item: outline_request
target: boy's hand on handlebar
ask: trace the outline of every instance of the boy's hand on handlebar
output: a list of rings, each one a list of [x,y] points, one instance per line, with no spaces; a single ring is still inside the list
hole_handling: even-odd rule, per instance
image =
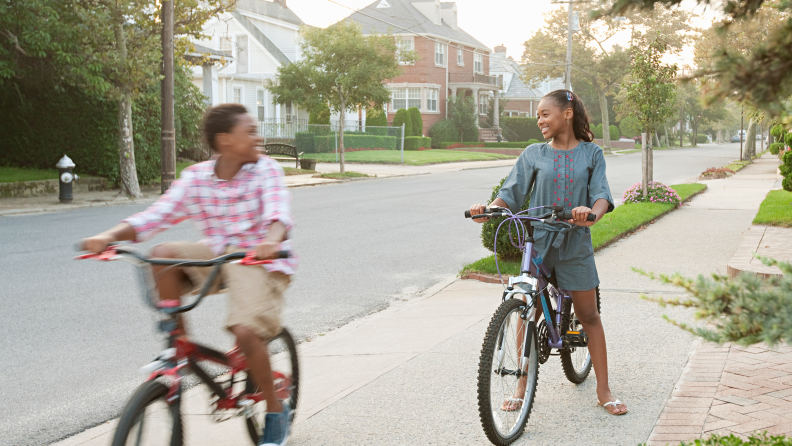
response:
[[[478,204],[474,204],[469,209],[471,216],[479,215],[484,213],[487,208],[487,205]],[[483,223],[489,220],[489,218],[473,218],[473,222],[474,221],[478,223]]]
[[[572,210],[573,219],[568,220],[568,223],[574,224],[580,226],[584,226],[589,227],[595,224],[597,221],[587,221],[588,216],[593,210],[589,208],[584,206],[580,206],[573,209]]]
[[[107,249],[108,245],[116,241],[113,237],[105,234],[100,234],[95,236],[84,239],[81,241],[80,246],[82,250],[88,251],[94,254],[99,254]]]
[[[280,247],[280,243],[267,241],[255,246],[256,259],[261,260],[267,260],[274,259],[278,258],[278,254],[281,249]]]

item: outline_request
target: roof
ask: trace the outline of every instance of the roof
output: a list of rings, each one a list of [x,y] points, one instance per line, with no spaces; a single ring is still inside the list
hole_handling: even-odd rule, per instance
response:
[[[209,59],[217,59],[224,58],[228,60],[233,60],[232,53],[228,52],[217,50],[212,49],[202,45],[195,43],[193,43],[196,52],[188,54],[192,56],[209,54]]]
[[[376,8],[381,0],[377,0],[347,17],[344,21],[352,21],[362,25],[364,33],[395,34],[403,34],[411,31],[419,35],[429,35],[462,43],[479,48],[483,50],[490,51],[488,47],[460,28],[454,29],[441,20],[442,25],[436,25],[411,4],[409,0],[387,0],[391,7],[385,8]],[[453,3],[441,3],[446,10],[449,4],[453,5]]]
[[[541,98],[544,94],[538,89],[529,87],[523,82],[521,77],[522,71],[518,63],[512,59],[506,58],[504,53],[492,53],[489,58],[490,64],[490,74],[494,75],[502,73],[510,73],[513,75],[509,81],[503,94],[504,98],[511,98],[515,99],[522,98]]]
[[[289,65],[291,62],[287,56],[268,38],[262,33],[260,29],[253,24],[249,19],[237,11],[236,10],[231,12],[233,16],[258,42],[262,44],[269,53],[273,55],[278,62],[283,65]],[[263,2],[267,4],[271,2]]]
[[[238,0],[236,4],[236,9],[248,11],[272,18],[297,25],[302,25],[305,23],[290,9],[277,2],[264,0]]]

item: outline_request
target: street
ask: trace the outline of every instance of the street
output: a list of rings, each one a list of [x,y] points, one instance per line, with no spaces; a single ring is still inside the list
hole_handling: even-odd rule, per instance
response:
[[[132,205],[0,218],[0,234],[6,254],[0,262],[3,273],[0,319],[4,332],[0,347],[5,379],[0,394],[5,404],[0,409],[0,444],[19,445],[49,443],[116,416],[143,376],[136,371],[163,348],[162,337],[155,329],[156,316],[141,302],[132,265],[123,262],[103,263],[72,260],[75,241],[103,230],[144,206]],[[302,264],[288,294],[284,323],[302,340],[318,336],[362,316],[381,310],[397,299],[404,299],[458,272],[461,266],[489,253],[479,244],[479,227],[462,218],[462,213],[472,203],[486,201],[494,184],[509,172],[507,167],[441,174],[352,182],[329,186],[292,189],[293,208],[298,227],[293,236]],[[692,181],[706,168],[721,166],[738,157],[739,144],[654,152],[654,180],[670,184]],[[223,331],[224,297],[209,298],[188,317],[188,326],[196,340],[222,348],[230,346],[231,338]],[[623,191],[640,179],[640,153],[607,157],[609,183],[618,203]],[[200,238],[188,223],[184,223],[141,246],[146,247],[165,241]]]

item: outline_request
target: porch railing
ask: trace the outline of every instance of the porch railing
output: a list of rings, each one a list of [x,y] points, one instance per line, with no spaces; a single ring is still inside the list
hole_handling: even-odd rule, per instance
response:
[[[449,83],[475,83],[488,85],[492,86],[503,87],[503,82],[501,76],[494,76],[477,73],[449,73]]]

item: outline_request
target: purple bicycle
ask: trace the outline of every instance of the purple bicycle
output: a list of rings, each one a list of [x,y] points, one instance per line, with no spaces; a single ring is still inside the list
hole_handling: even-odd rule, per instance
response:
[[[530,222],[527,229],[524,222],[536,221],[555,226],[562,232],[574,226],[566,221],[573,217],[561,206],[541,206],[514,214],[507,208],[489,208],[482,214],[471,216],[470,211],[465,211],[465,218],[491,218],[506,217],[498,225],[495,236],[497,250],[498,233],[504,225],[508,225],[509,238],[522,252],[520,275],[510,277],[502,296],[503,301],[492,318],[486,332],[479,361],[478,378],[478,401],[480,418],[486,435],[494,445],[509,445],[521,436],[531,412],[537,386],[539,367],[552,355],[560,356],[564,372],[568,380],[576,384],[582,383],[589,375],[592,365],[587,346],[588,338],[574,313],[571,294],[568,290],[558,289],[550,270],[535,250]],[[541,216],[529,216],[524,213],[538,210],[550,210]],[[600,308],[600,295],[597,287],[597,307]],[[587,220],[594,221],[596,215],[590,214]]]

